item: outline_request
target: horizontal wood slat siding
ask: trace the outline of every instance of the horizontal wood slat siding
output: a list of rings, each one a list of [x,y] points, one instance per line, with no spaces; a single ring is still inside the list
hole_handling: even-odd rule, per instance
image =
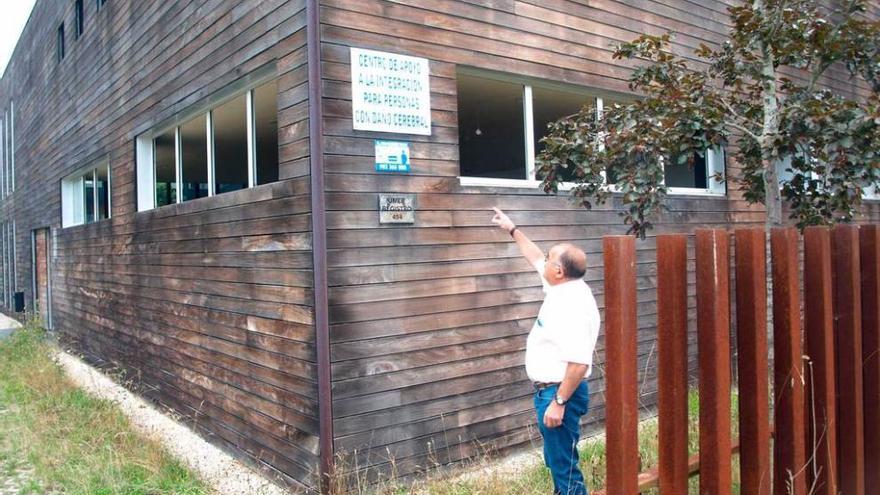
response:
[[[301,0],[267,0],[259,2],[216,0],[109,2],[98,11],[94,2],[86,2],[85,31],[77,41],[73,36],[73,3],[40,0],[0,86],[0,104],[16,101],[17,191],[4,205],[5,212],[16,219],[20,253],[28,252],[31,229],[52,227],[49,243],[53,322],[64,341],[96,363],[121,369],[134,388],[180,414],[211,440],[242,454],[296,486],[314,486],[319,451],[312,262],[305,1]],[[279,182],[137,213],[134,137],[205,102],[209,96],[268,64],[274,65],[278,86]],[[111,165],[112,220],[61,229],[59,183],[64,176],[100,157],[108,157]],[[63,20],[67,31],[67,55],[60,64],[54,57],[55,30]],[[30,294],[30,261],[22,254],[18,285]]]
[[[0,204],[0,218],[16,221],[17,286],[32,301],[31,231],[47,227],[53,322],[65,341],[100,365],[123,369],[133,388],[187,417],[200,432],[297,485],[315,487],[319,453],[309,134],[309,94],[304,0],[204,0],[109,2],[100,10],[86,1],[85,34],[73,40],[73,2],[39,1],[0,85],[0,111],[15,101],[16,192]],[[588,212],[531,188],[462,186],[458,176],[457,69],[466,66],[625,94],[633,62],[611,60],[610,45],[644,33],[678,32],[673,49],[688,57],[700,43],[719,43],[729,24],[725,9],[735,1],[635,0],[321,0],[321,81],[324,153],[334,443],[373,479],[392,471],[402,476],[492,450],[502,452],[537,442],[529,385],[522,365],[525,339],[543,298],[537,278],[506,234],[490,226],[491,206],[500,206],[544,249],[562,240],[577,243],[589,254],[586,277],[603,307],[601,237],[625,232],[613,203]],[[273,64],[278,80],[279,182],[138,213],[134,137],[175,119],[246,76]],[[390,135],[353,131],[349,59],[351,46],[430,58],[432,136],[399,136],[411,143],[413,170],[407,175],[374,173],[373,141]],[[643,404],[656,402],[655,234],[699,228],[762,224],[765,215],[733,189],[727,198],[675,196],[647,241],[637,243],[638,349]],[[60,180],[74,171],[106,156],[111,163],[112,220],[61,230]],[[418,207],[414,226],[379,226],[376,209],[378,193],[415,193]],[[603,339],[599,340],[587,428],[604,416]],[[865,85],[836,72],[822,83],[851,95],[865,91]],[[695,329],[693,242],[688,265],[689,328]],[[55,31],[63,20],[67,31],[67,57],[55,60]],[[740,170],[731,160],[728,174]]]
[[[619,216],[608,204],[587,212],[562,197],[548,197],[534,188],[462,186],[458,177],[457,66],[465,66],[625,93],[632,62],[611,60],[611,44],[632,39],[640,33],[677,32],[674,49],[689,56],[699,44],[723,41],[729,23],[724,2],[602,0],[596,2],[495,0],[487,2],[452,0],[322,0],[322,50],[331,335],[335,442],[339,452],[356,458],[345,465],[372,468],[371,479],[393,472],[404,477],[436,463],[452,462],[493,449],[504,450],[538,442],[529,384],[523,366],[525,341],[543,297],[537,274],[523,261],[510,237],[490,224],[492,205],[506,210],[518,226],[545,249],[560,241],[574,242],[588,252],[588,283],[603,307],[601,236],[626,232]],[[351,46],[429,58],[433,135],[392,135],[352,130],[350,50]],[[655,234],[666,232],[692,232],[696,228],[763,224],[763,212],[740,201],[736,190],[728,197],[670,197],[670,211],[662,215],[647,241],[638,243],[639,387],[645,407],[656,403]],[[409,174],[380,174],[373,171],[373,139],[409,140],[412,166]],[[378,193],[415,193],[418,207],[414,226],[379,225],[377,210]],[[583,423],[592,423],[604,417],[603,352],[605,338],[600,338],[591,386],[591,411]],[[693,239],[689,240],[689,319],[691,355],[696,348]],[[860,91],[841,75],[827,83],[843,90]]]

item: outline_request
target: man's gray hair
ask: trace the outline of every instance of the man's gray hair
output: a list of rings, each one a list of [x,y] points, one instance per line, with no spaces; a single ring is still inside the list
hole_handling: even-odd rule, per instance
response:
[[[574,280],[584,279],[586,271],[586,254],[579,248],[570,244],[565,244],[565,248],[559,257],[559,262],[566,278]]]

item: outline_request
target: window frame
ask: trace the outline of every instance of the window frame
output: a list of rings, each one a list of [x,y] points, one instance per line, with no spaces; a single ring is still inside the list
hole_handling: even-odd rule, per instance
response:
[[[0,199],[10,196],[15,190],[15,170],[14,155],[15,145],[14,122],[14,102],[10,102],[10,106],[8,110],[3,112],[0,118]]]
[[[486,79],[516,84],[522,86],[524,142],[525,160],[524,164],[526,179],[479,177],[462,175],[459,167],[459,185],[466,186],[532,188],[538,187],[543,182],[536,178],[536,169],[533,88],[538,87],[543,89],[554,90],[570,93],[582,94],[586,97],[593,98],[598,111],[603,97],[596,94],[612,94],[589,88],[561,83],[488,71],[466,67],[459,67],[457,74]],[[572,188],[575,184],[566,182],[560,185],[563,190]]]
[[[0,199],[6,198],[7,165],[9,152],[8,148],[7,129],[8,125],[6,112],[5,111],[0,119]]]
[[[75,40],[79,40],[84,33],[85,23],[84,0],[74,0],[75,6],[74,4],[75,22],[74,24],[75,28]]]
[[[91,162],[88,166],[83,167],[68,175],[61,180],[62,228],[67,228],[82,225],[101,222],[112,218],[112,173],[109,159],[105,157]],[[99,196],[96,178],[97,170],[105,167],[107,174],[107,218],[97,218],[99,207]],[[83,178],[88,173],[92,173],[92,183],[93,218],[90,222],[85,216],[86,212],[84,193],[85,186]]]
[[[248,185],[245,190],[260,185],[257,173],[257,146],[255,112],[255,90],[267,84],[276,83],[276,97],[278,80],[273,68],[262,75],[256,75],[240,87],[225,92],[223,96],[212,98],[207,102],[175,116],[172,120],[139,135],[135,141],[137,188],[137,211],[140,212],[167,207],[186,202],[210,198],[222,193],[216,191],[216,171],[214,111],[223,105],[245,95],[245,105]],[[184,201],[182,192],[183,174],[182,151],[180,130],[187,122],[205,116],[206,126],[208,196]],[[155,193],[156,181],[154,138],[172,130],[175,136],[175,183],[178,187],[175,202],[167,205],[157,206]],[[280,129],[276,125],[276,133]]]
[[[536,160],[534,142],[534,125],[533,88],[538,87],[544,89],[563,91],[570,93],[581,93],[585,96],[593,98],[597,118],[601,118],[604,111],[604,100],[632,99],[633,95],[620,94],[591,88],[509,74],[500,73],[468,67],[459,67],[457,74],[518,84],[523,87],[523,118],[524,122],[526,159],[524,164],[526,171],[526,179],[515,179],[467,176],[462,175],[460,166],[458,179],[460,186],[530,188],[537,188],[542,182],[536,178]],[[706,151],[707,182],[708,188],[688,188],[674,187],[666,189],[669,195],[680,196],[700,196],[727,197],[726,184],[712,179],[716,172],[710,168],[710,155],[714,159],[717,151],[710,149]],[[726,178],[726,150],[721,146],[722,174]],[[570,190],[577,184],[570,182],[562,182],[559,190]],[[609,184],[605,186],[612,192],[617,192],[617,185]],[[604,170],[601,176],[605,177]]]
[[[688,195],[695,196],[703,196],[722,197],[726,196],[726,182],[720,182],[714,179],[717,171],[712,165],[720,152],[721,168],[722,177],[726,178],[726,171],[727,153],[725,146],[715,146],[704,150],[705,158],[707,188],[675,187],[667,187],[667,195],[684,196]],[[664,178],[663,183],[665,186],[665,164],[663,164],[664,170]]]
[[[66,55],[65,38],[65,32],[64,21],[58,27],[56,31],[56,59],[57,63],[61,63],[64,59]]]
[[[7,123],[9,138],[6,148],[8,148],[8,157],[9,175],[8,179],[9,185],[9,195],[15,191],[15,131],[15,125],[14,127],[15,113],[14,103],[12,100],[10,103],[9,117]]]

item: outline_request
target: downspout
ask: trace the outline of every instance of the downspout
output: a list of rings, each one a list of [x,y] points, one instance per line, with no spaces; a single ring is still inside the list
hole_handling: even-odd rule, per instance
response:
[[[321,84],[320,27],[319,0],[306,0],[309,104],[309,136],[311,199],[313,266],[314,284],[314,317],[315,321],[319,425],[320,473],[320,488],[322,493],[330,493],[334,464],[334,444],[330,360],[328,292],[324,174],[322,97]]]

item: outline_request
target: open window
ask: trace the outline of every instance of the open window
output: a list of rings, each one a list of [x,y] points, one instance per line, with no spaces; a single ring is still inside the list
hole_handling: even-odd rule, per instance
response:
[[[235,191],[279,180],[279,163],[277,109],[277,83],[273,80],[221,101],[200,111],[190,112],[188,117],[156,132],[145,133],[137,138],[138,207],[139,211]]]
[[[535,172],[535,156],[542,151],[541,139],[548,134],[548,124],[581,111],[583,107],[592,105],[596,110],[596,118],[600,118],[605,106],[626,102],[626,96],[547,82],[528,80],[470,69],[461,69],[458,74],[458,100],[459,154],[461,183],[470,185],[516,186],[521,184],[532,187],[537,179]],[[725,184],[714,179],[725,174],[725,151],[719,147],[695,154],[692,160],[675,161],[665,166],[665,181],[670,194],[699,194],[722,195],[726,193]],[[613,187],[615,175],[613,170],[606,173],[608,183]],[[562,181],[575,178],[570,172]]]
[[[541,139],[548,134],[547,126],[558,119],[578,113],[585,105],[601,105],[602,98],[586,89],[544,82],[529,81],[476,71],[464,70],[458,73],[459,159],[462,182],[478,185],[517,185],[509,180],[535,181],[535,157],[542,149]]]
[[[703,193],[724,195],[726,191],[724,183],[719,181],[715,177],[724,177],[725,172],[726,154],[723,147],[715,147],[704,150],[703,154],[695,153],[691,158],[684,158],[677,156],[672,157],[669,163],[664,163],[664,181],[670,194],[696,194]]]
[[[110,171],[108,161],[102,161],[98,163],[77,171],[62,180],[61,188],[62,200],[62,228],[94,222],[110,218],[111,214]]]

